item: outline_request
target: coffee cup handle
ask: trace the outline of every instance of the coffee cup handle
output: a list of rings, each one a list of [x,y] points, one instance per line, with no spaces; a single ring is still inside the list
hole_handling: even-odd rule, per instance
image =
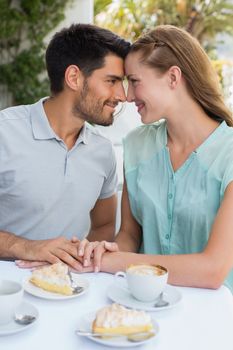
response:
[[[119,272],[116,272],[114,276],[115,282],[116,284],[117,282],[118,287],[119,287],[124,290],[128,291],[128,288],[123,286],[118,283],[120,277],[125,279],[126,277],[126,273],[122,271],[117,271]]]

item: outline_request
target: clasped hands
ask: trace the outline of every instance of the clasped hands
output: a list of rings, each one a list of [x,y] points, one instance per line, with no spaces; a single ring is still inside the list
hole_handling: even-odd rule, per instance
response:
[[[101,269],[101,265],[102,257],[105,252],[115,252],[119,250],[117,243],[104,241],[97,241],[91,242],[86,239],[80,241],[76,236],[69,240],[63,237],[53,239],[37,241],[28,241],[25,248],[25,253],[23,259],[19,260],[15,260],[16,265],[21,268],[37,268],[37,267],[49,264],[53,264],[61,261],[67,264],[73,270],[77,272],[99,272]]]

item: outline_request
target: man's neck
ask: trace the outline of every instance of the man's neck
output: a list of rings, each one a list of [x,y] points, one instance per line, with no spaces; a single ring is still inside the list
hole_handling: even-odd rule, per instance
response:
[[[72,108],[73,104],[69,97],[62,94],[50,98],[44,102],[43,106],[50,125],[52,129],[53,129],[57,136],[61,138],[67,146],[68,149],[71,149],[74,145],[77,139],[84,124],[84,121],[73,115]]]

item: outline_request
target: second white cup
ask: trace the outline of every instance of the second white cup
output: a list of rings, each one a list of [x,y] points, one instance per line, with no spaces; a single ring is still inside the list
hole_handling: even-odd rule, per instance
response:
[[[23,288],[21,284],[15,281],[9,280],[0,280],[0,325],[3,325],[8,323],[12,321],[14,317],[17,307],[21,304],[23,296]]]
[[[129,292],[131,293],[133,297],[140,301],[144,302],[148,302],[156,300],[159,296],[161,292],[163,292],[167,284],[168,276],[168,271],[166,268],[159,265],[151,265],[142,264],[138,265],[133,265],[126,269],[126,272],[120,271],[115,274],[115,278],[118,283],[120,277],[126,278],[127,283]],[[123,286],[120,287],[124,288]]]

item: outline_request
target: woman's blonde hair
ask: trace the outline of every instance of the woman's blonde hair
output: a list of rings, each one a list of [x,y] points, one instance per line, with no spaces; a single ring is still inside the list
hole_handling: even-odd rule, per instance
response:
[[[165,73],[171,66],[178,66],[181,70],[190,94],[202,107],[209,117],[220,122],[224,120],[229,126],[233,126],[232,114],[225,104],[220,88],[217,75],[213,68],[210,60],[205,52],[197,40],[184,30],[170,25],[160,25],[140,37],[131,47],[130,52],[139,52],[141,55],[141,62],[160,71],[161,73]]]

